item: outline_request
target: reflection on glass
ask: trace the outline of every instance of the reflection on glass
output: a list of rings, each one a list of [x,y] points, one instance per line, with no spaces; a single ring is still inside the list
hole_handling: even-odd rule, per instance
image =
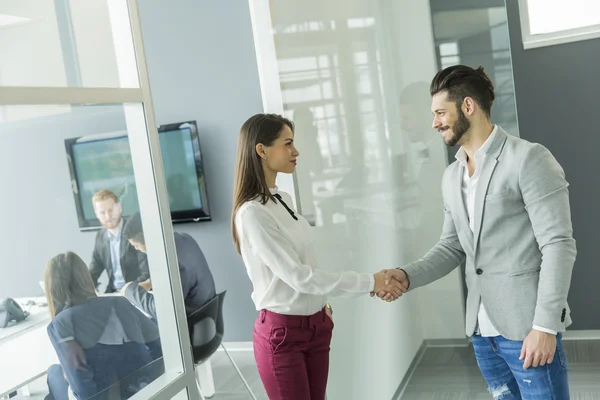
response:
[[[299,205],[303,215],[314,220],[319,268],[366,271],[401,266],[423,255],[439,238],[443,222],[442,175],[448,163],[447,150],[438,133],[432,129],[430,82],[438,69],[460,63],[475,66],[483,65],[495,83],[497,99],[492,112],[495,121],[516,135],[516,116],[504,2],[488,8],[465,9],[454,2],[438,1],[419,3],[357,1],[353,2],[333,1],[325,8],[317,7],[314,2],[289,1],[269,3],[285,117],[295,121],[295,142],[300,153],[296,175]],[[393,313],[373,302],[334,300],[336,323],[332,344],[332,364],[328,394],[331,399],[374,398],[391,398],[424,338],[441,338],[449,332],[456,337],[464,335],[463,304],[456,271],[434,285],[399,301]],[[378,354],[381,344],[394,342],[402,347],[389,356]]]
[[[71,0],[23,0],[13,2],[5,1],[0,4],[0,86],[79,87],[139,87],[132,51],[127,46],[131,39],[126,10],[126,5],[106,0],[88,0],[84,2]]]
[[[80,229],[94,229],[102,225],[92,206],[94,194],[101,190],[108,190],[112,192],[120,206],[124,217],[130,216],[139,209],[129,142],[126,132],[113,132],[105,134],[65,139],[67,157]],[[196,125],[194,121],[178,124],[172,124],[159,128],[159,136],[161,152],[164,156],[164,168],[173,220],[178,222],[193,219],[210,220],[210,212],[208,207],[203,165]]]
[[[77,399],[128,398],[164,372],[158,323],[143,307],[127,299],[124,294],[126,288],[140,287],[153,296],[150,273],[152,269],[144,252],[138,250],[124,235],[127,220],[125,210],[137,210],[137,192],[128,140],[135,132],[129,132],[122,104],[103,106],[71,106],[61,114],[48,113],[55,106],[12,106],[11,111],[27,117],[2,123],[0,130],[0,181],[7,195],[0,198],[0,206],[10,210],[3,222],[15,228],[3,235],[0,242],[0,253],[10,268],[2,269],[0,296],[13,299],[28,315],[23,321],[13,321],[4,329],[0,329],[0,360],[27,359],[27,363],[0,376],[0,397],[41,377],[41,383],[35,385],[51,392],[56,400],[66,399],[70,392]],[[87,216],[96,219],[100,229],[92,233],[79,231],[76,205],[72,196],[72,182],[64,147],[65,139],[76,137],[97,137],[112,132],[125,132],[124,142],[108,141],[98,150],[76,149],[74,158],[80,163],[78,171],[91,185],[84,200]]]
[[[515,97],[509,45],[509,37],[506,12],[503,1],[495,1],[496,5],[492,7],[459,7],[451,2],[442,3],[438,2],[432,3],[432,21],[440,69],[459,64],[468,65],[472,67],[482,66],[495,84],[496,99],[492,109],[493,120],[509,133],[518,136]],[[451,149],[451,160],[458,149]],[[459,23],[459,21],[472,21],[468,24]]]
[[[403,59],[397,53],[405,38],[393,33],[398,14],[405,12],[390,5],[374,4],[362,1],[349,4],[339,1],[327,11],[293,1],[298,12],[291,15],[288,8],[276,2],[270,3],[285,116],[293,119],[296,126],[295,141],[300,153],[296,174],[299,204],[303,215],[314,220],[319,268],[362,271],[399,266],[412,260],[438,239],[441,226],[442,203],[439,186],[446,161],[444,145],[431,128],[430,99],[427,80],[432,78],[436,70],[433,58],[420,62],[429,73],[409,74],[403,70]],[[334,332],[328,395],[330,399],[390,398],[396,390],[404,361],[393,362],[394,355],[379,357],[377,345],[402,338],[409,345],[422,339],[419,305],[410,299],[400,300],[406,309],[400,320],[393,318],[388,309],[373,301],[367,305],[363,300],[335,299],[336,328]],[[385,332],[394,332],[394,339]],[[407,354],[417,349],[408,348]]]

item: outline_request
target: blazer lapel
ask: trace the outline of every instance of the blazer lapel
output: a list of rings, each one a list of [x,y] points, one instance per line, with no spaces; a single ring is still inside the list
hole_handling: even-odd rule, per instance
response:
[[[457,225],[464,227],[468,230],[469,223],[465,201],[463,195],[462,188],[465,170],[465,169],[460,163],[456,163],[457,166],[455,176],[453,177],[452,194],[452,200],[456,206],[451,208],[452,210],[456,210]],[[471,235],[464,235],[463,239],[466,239],[466,243],[471,247],[470,250],[473,251],[473,241]]]
[[[127,251],[129,244],[128,240],[125,240],[121,235],[120,244],[120,261],[122,261]],[[121,263],[121,267],[123,267],[123,263]]]
[[[498,163],[498,158],[501,153],[507,138],[508,134],[499,127],[493,142],[487,152],[482,171],[480,176],[475,195],[474,236],[474,250],[477,249],[479,240],[485,201],[490,181],[494,171]]]

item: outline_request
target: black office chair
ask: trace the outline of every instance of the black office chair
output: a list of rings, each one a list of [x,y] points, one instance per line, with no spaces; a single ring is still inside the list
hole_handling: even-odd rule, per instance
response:
[[[231,362],[253,399],[256,399],[249,386],[235,363],[222,343],[222,339],[224,334],[223,311],[223,307],[226,291],[218,294],[211,300],[199,309],[190,314],[187,319],[191,343],[194,362],[196,368],[204,363],[221,347]],[[200,384],[198,374],[197,375],[197,382],[201,397],[204,398]],[[211,392],[207,397],[211,397],[214,393],[214,383]]]

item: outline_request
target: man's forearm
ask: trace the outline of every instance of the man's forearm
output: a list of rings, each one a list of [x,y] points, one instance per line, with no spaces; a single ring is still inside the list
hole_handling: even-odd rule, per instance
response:
[[[425,256],[418,260],[403,267],[402,268],[407,275],[410,283],[409,290],[431,283],[447,275],[465,261],[466,256],[462,251],[450,246],[443,242],[438,242],[438,244],[428,252]]]
[[[537,300],[534,321],[534,325],[554,331],[562,331],[566,317],[566,307],[572,272],[576,254],[575,241],[571,239],[552,245],[546,246],[543,251],[543,261],[541,266]]]

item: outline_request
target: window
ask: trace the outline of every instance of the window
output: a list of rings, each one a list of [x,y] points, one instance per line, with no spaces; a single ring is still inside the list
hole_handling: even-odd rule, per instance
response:
[[[560,0],[520,0],[520,14],[524,48],[526,49],[596,38],[600,38],[600,2],[596,0],[572,0],[568,1]]]
[[[439,50],[439,59],[441,66],[441,70],[451,66],[460,64],[460,58],[458,44],[457,42],[446,42],[448,43],[443,43],[438,46]]]

